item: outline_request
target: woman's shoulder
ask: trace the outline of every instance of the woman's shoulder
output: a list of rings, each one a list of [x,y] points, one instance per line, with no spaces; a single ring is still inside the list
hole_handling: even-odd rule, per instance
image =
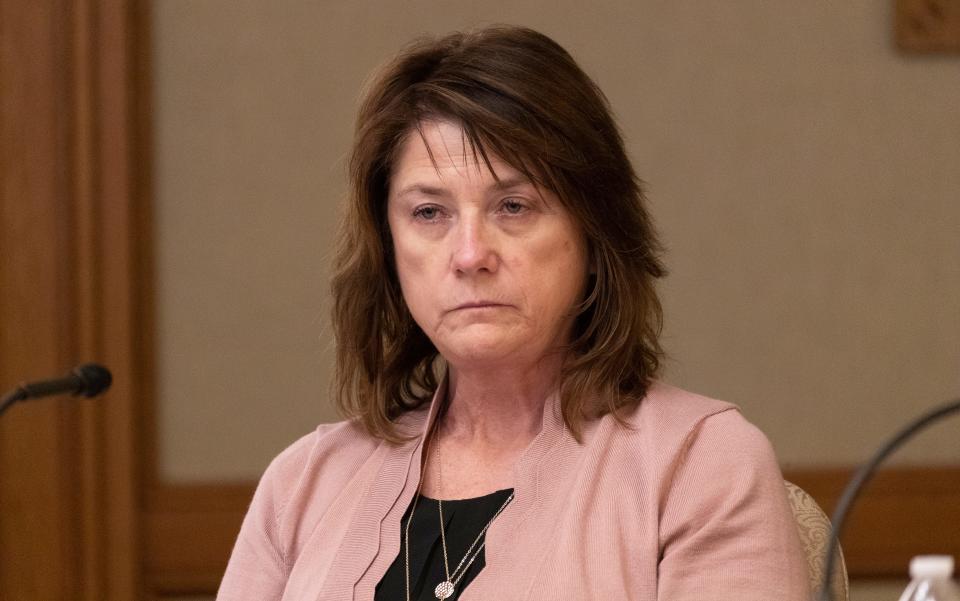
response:
[[[743,416],[738,406],[732,403],[685,390],[660,381],[652,381],[643,400],[620,415],[628,438],[665,451],[671,448],[682,455],[685,449],[689,450],[692,441],[697,438],[704,439],[713,438],[706,433],[722,432],[721,438],[729,450],[739,447],[746,452],[750,450],[762,454],[770,453],[770,444],[764,433]]]
[[[272,489],[279,498],[277,503],[284,506],[291,497],[315,494],[317,490],[337,490],[356,477],[363,465],[372,460],[382,460],[385,456],[410,446],[391,443],[370,433],[357,418],[319,425],[314,430],[298,439],[282,451],[272,460],[261,478],[261,487]],[[398,433],[407,434],[417,432],[426,416],[426,409],[417,409],[397,419]],[[386,454],[377,451],[386,450]]]
[[[320,424],[312,431],[302,436],[284,449],[272,460],[264,475],[273,479],[286,480],[296,477],[311,466],[331,460],[366,457],[375,450],[381,441],[369,434],[357,420],[345,420],[339,422]]]
[[[686,390],[655,379],[650,384],[643,399],[624,414],[625,422],[639,428],[647,427],[649,429],[654,427],[658,430],[683,432],[687,431],[709,417],[724,413],[739,414],[739,409],[735,404]]]

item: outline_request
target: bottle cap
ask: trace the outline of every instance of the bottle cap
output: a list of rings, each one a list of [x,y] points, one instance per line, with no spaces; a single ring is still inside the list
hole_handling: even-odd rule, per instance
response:
[[[954,568],[954,560],[952,556],[944,555],[925,555],[914,557],[910,563],[910,575],[912,579],[931,578],[951,578]]]

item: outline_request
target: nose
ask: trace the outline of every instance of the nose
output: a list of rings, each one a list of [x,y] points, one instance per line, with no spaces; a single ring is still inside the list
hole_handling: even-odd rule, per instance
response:
[[[453,244],[451,260],[453,269],[460,275],[472,275],[484,272],[494,273],[498,267],[499,259],[495,246],[495,234],[480,216],[464,216],[457,225],[453,238]]]

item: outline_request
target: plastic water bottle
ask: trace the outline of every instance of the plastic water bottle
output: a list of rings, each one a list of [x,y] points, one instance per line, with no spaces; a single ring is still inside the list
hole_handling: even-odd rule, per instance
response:
[[[900,601],[960,601],[960,588],[952,579],[954,567],[954,561],[952,556],[929,555],[914,557],[910,563],[910,570],[911,582],[900,598]]]

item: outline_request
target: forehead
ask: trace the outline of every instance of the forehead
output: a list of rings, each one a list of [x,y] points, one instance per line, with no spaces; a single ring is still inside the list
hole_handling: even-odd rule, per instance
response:
[[[517,169],[494,153],[486,151],[485,157],[482,150],[473,144],[464,129],[457,123],[445,120],[433,120],[420,123],[417,127],[411,128],[399,146],[391,172],[391,190],[402,182],[412,178],[420,179],[425,178],[443,181],[453,179],[473,181],[529,180]]]

